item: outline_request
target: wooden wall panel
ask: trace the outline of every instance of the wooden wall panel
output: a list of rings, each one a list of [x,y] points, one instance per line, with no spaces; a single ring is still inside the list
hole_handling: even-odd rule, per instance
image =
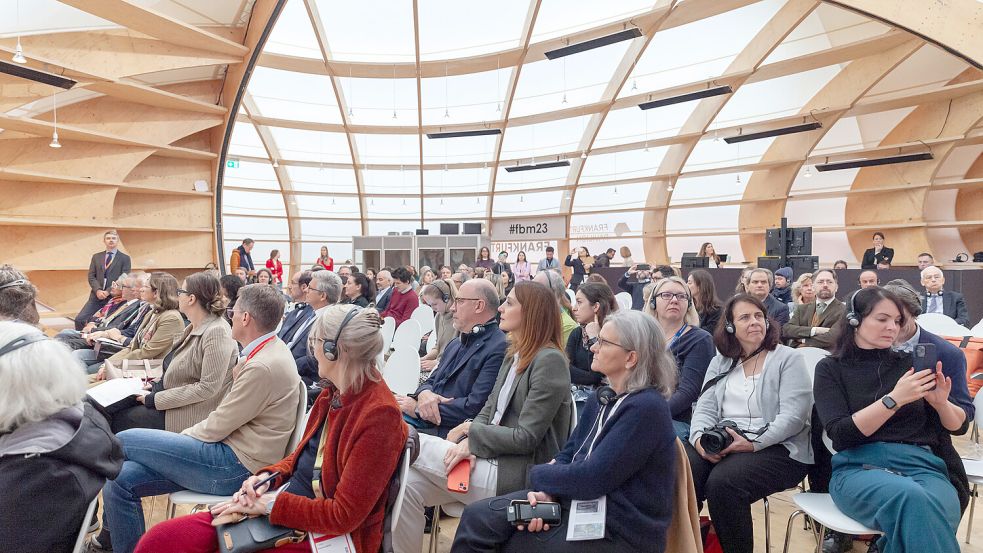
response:
[[[77,178],[88,178],[107,181],[118,181],[144,159],[153,153],[152,149],[86,142],[61,140],[63,147],[59,149],[52,149],[48,147],[51,138],[33,138],[29,139],[3,141],[0,145],[0,167],[15,169],[23,169]]]
[[[211,242],[213,238],[210,233],[186,232],[176,229],[172,232],[137,231],[133,230],[121,232],[133,261],[134,268],[141,268],[145,270],[168,270],[181,268],[194,269],[203,267],[212,260],[211,253]]]
[[[26,272],[28,278],[38,289],[44,303],[52,307],[56,312],[67,313],[77,312],[84,304],[88,297],[89,289],[87,282],[88,264],[85,269],[77,270],[64,270],[54,271],[38,270]],[[98,251],[94,249],[89,255]]]
[[[177,230],[202,230],[211,233],[212,225],[211,199],[207,194],[198,197],[149,194],[143,193],[121,193],[117,195],[112,214],[113,219],[121,226],[152,226]]]
[[[983,221],[983,191],[978,187],[974,189],[970,188],[962,189],[958,193],[955,205],[956,221]],[[974,252],[983,251],[983,224],[960,228],[960,235],[971,256]],[[976,159],[965,175],[965,179],[979,178],[983,177],[983,154]]]
[[[128,183],[181,192],[189,192],[194,190],[194,182],[198,180],[205,180],[211,186],[212,179],[211,175],[213,162],[202,160],[178,160],[154,155],[148,157],[132,170],[125,178]]]
[[[47,184],[43,186],[31,182],[11,181],[0,183],[0,217],[7,218],[20,217],[27,218],[49,218],[56,217],[81,223],[107,220],[111,220],[111,207],[115,199],[116,189],[112,187],[97,187],[80,184]]]
[[[92,254],[102,246],[101,238],[103,231],[96,229],[81,229],[70,227],[41,227],[10,225],[0,225],[0,234],[3,238],[3,252],[4,262],[9,263],[23,270],[48,269],[71,270],[87,269]],[[121,232],[121,250],[128,252],[125,233]]]

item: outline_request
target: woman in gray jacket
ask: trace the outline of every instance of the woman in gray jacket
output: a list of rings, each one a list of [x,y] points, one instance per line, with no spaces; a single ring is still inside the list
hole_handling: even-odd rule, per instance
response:
[[[753,549],[753,527],[749,505],[771,494],[793,487],[804,478],[813,459],[810,444],[809,424],[813,401],[811,380],[801,353],[780,344],[780,326],[768,319],[766,309],[759,299],[739,293],[727,302],[722,311],[725,325],[718,325],[714,341],[719,354],[711,361],[692,417],[690,441],[686,446],[699,502],[707,499],[710,513],[724,553],[751,553]]]

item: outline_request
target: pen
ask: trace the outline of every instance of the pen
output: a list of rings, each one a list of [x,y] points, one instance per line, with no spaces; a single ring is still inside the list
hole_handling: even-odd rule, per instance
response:
[[[270,482],[276,478],[281,474],[279,471],[275,471],[267,477],[258,482],[253,486],[253,491],[257,491],[264,485]]]

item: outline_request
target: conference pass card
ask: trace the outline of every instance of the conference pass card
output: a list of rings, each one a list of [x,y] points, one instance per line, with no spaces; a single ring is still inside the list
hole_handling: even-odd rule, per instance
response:
[[[310,532],[308,535],[312,553],[357,553],[349,533],[341,536],[331,536]]]
[[[566,541],[581,541],[603,539],[605,534],[606,508],[606,495],[594,500],[572,500],[568,518],[568,525],[566,537]]]

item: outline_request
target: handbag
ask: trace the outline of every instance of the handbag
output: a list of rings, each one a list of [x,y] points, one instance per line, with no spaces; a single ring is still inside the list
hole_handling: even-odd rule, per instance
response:
[[[306,532],[272,524],[267,516],[259,516],[244,519],[240,522],[223,524],[216,528],[219,550],[223,553],[251,553],[267,549],[279,547],[292,543],[298,543],[306,539]]]

